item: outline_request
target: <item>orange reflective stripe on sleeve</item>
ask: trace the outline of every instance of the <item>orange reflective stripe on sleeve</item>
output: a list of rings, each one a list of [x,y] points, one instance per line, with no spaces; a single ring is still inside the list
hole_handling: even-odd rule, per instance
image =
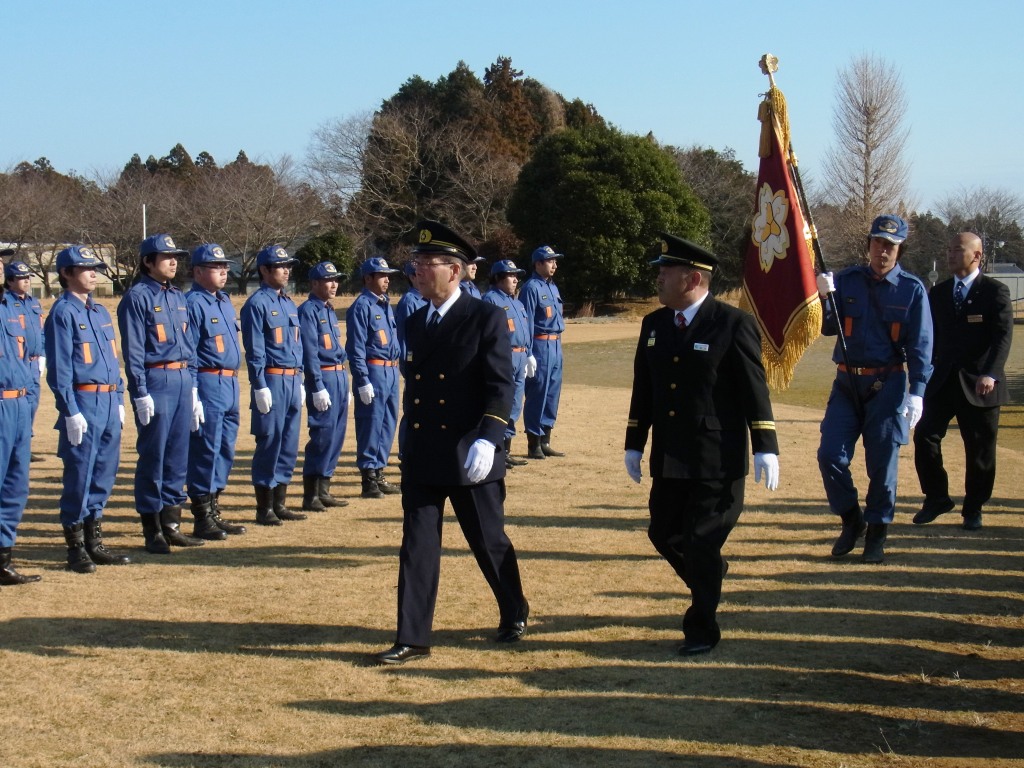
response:
[[[92,364],[93,360],[91,349],[91,343],[87,342],[83,342],[82,348],[83,354],[83,362],[87,364]]]
[[[377,332],[381,344],[386,346],[388,343],[388,337],[386,331],[383,329],[379,329]]]
[[[283,330],[280,326],[274,329],[274,342],[278,344],[283,344]]]
[[[324,348],[326,350],[331,350],[333,347],[333,343],[330,334],[325,333],[322,336]]]
[[[215,346],[218,353],[224,353],[225,349],[224,341],[222,335],[218,335],[214,337]]]
[[[155,327],[157,339],[158,342],[163,343],[167,341],[165,326],[162,324],[157,324]]]

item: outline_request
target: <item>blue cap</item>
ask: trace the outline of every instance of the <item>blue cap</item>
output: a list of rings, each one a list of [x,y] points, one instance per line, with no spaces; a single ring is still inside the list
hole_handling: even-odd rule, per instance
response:
[[[661,239],[660,246],[660,256],[656,259],[649,262],[652,266],[685,266],[714,272],[719,264],[717,257],[712,253],[690,241],[683,238],[666,233],[658,233]]]
[[[5,266],[4,273],[6,279],[17,279],[29,277],[33,274],[27,264],[21,261],[13,261]]]
[[[180,249],[176,246],[172,237],[168,234],[156,234],[150,236],[143,240],[140,246],[140,258],[144,258],[149,255],[156,254],[181,255],[188,255],[187,251]]]
[[[374,274],[396,274],[400,271],[390,268],[386,260],[382,257],[372,257],[363,262],[360,268],[361,275],[364,276]]]
[[[107,268],[107,264],[96,256],[95,252],[91,248],[84,246],[71,246],[60,251],[56,257],[56,266],[57,270],[69,267],[86,267],[104,270]]]
[[[499,260],[491,267],[490,274],[492,276],[508,274],[522,275],[526,274],[525,270],[519,269],[513,261],[509,260]]]
[[[286,250],[280,245],[269,245],[261,250],[257,256],[256,263],[257,267],[262,266],[292,266],[297,263],[297,260],[290,256]]]
[[[191,258],[191,262],[192,266],[203,266],[211,264],[229,264],[234,263],[227,259],[222,247],[217,244],[210,243],[201,245],[192,251]]]
[[[881,215],[874,219],[871,228],[870,237],[874,238],[876,237],[884,239],[895,244],[900,244],[906,240],[908,235],[908,224],[901,217],[894,215]]]
[[[342,277],[333,263],[325,261],[316,265],[309,270],[307,277],[310,280],[325,280],[340,281]]]
[[[532,254],[532,262],[544,261],[561,258],[565,255],[563,254],[555,252],[550,246],[544,245],[534,250]]]

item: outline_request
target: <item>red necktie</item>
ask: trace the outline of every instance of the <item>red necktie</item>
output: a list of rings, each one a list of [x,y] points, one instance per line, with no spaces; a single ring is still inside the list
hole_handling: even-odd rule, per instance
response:
[[[675,323],[677,327],[681,330],[686,328],[687,324],[685,316],[682,311],[677,311],[675,317]]]

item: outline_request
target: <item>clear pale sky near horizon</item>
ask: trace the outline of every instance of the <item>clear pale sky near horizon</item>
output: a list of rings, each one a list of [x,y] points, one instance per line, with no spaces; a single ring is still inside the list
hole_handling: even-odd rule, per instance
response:
[[[1024,4],[1005,0],[832,3],[828,2],[679,1],[527,0],[502,5],[456,0],[441,2],[402,0],[178,0],[168,3],[133,0],[0,0],[3,116],[0,120],[0,169],[46,156],[57,170],[90,176],[118,171],[133,154],[162,156],[180,141],[193,157],[205,149],[223,165],[243,149],[252,160],[272,161],[285,154],[303,160],[314,128],[326,121],[374,110],[414,74],[434,82],[464,60],[479,77],[500,56],[510,56],[513,66],[568,98],[590,103],[611,123],[628,133],[653,134],[663,144],[734,149],[746,168],[757,170],[757,104],[769,83],[756,64],[765,51],[781,59],[776,81],[787,97],[795,147],[806,181],[818,178],[823,154],[833,142],[832,116],[837,72],[861,54],[879,55],[897,67],[907,93],[912,202],[922,211],[960,187],[988,186],[1024,196],[1024,91],[1021,87]]]

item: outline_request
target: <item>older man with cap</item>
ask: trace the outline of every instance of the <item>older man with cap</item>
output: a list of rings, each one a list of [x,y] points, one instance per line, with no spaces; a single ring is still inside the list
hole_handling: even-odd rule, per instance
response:
[[[31,270],[24,261],[13,261],[5,266],[5,286],[13,301],[12,308],[17,315],[24,331],[26,348],[25,356],[29,364],[33,382],[28,395],[32,408],[33,423],[39,405],[41,376],[45,373],[46,365],[42,338],[43,314],[41,303],[31,292]],[[35,461],[39,459],[33,454],[31,460]]]
[[[496,642],[513,643],[526,633],[529,607],[524,596],[515,549],[504,531],[505,466],[498,447],[504,436],[514,393],[509,335],[502,310],[465,294],[459,286],[463,265],[475,257],[474,250],[461,237],[436,221],[422,221],[418,226],[418,243],[413,250],[419,288],[430,303],[409,318],[407,329],[405,412],[410,424],[403,443],[402,485],[403,533],[399,567],[397,636],[394,646],[374,656],[379,664],[400,664],[430,655],[432,625],[440,574],[442,520],[445,503],[449,500],[472,552],[498,604],[499,620]]]
[[[388,289],[390,284],[390,275],[398,273],[382,257],[373,257],[363,262],[360,269],[364,288],[346,311],[346,350],[351,368],[353,386],[356,390],[355,417],[357,465],[362,475],[362,498],[381,498],[384,494],[400,494],[400,489],[384,478],[383,471],[388,463],[398,419],[399,393],[399,346],[395,316],[389,305]]]
[[[220,245],[211,243],[198,246],[191,254],[193,285],[186,295],[190,322],[189,331],[197,356],[198,396],[203,405],[205,422],[191,434],[188,460],[187,483],[194,523],[193,535],[206,540],[223,540],[228,536],[246,533],[246,527],[222,520],[218,498],[225,488],[233,465],[240,422],[240,389],[238,374],[241,363],[241,349],[238,338],[238,320],[229,296],[225,291],[231,264]]]
[[[491,288],[482,297],[484,301],[500,307],[505,313],[512,351],[513,372],[515,387],[513,403],[504,439],[505,461],[507,469],[528,464],[526,460],[511,455],[511,444],[516,432],[515,423],[522,412],[525,384],[527,372],[536,373],[537,364],[530,351],[532,342],[526,308],[515,296],[516,290],[520,277],[526,274],[524,270],[519,269],[512,260],[499,260],[491,267],[490,276]]]
[[[132,399],[138,432],[134,490],[136,509],[141,517],[146,551],[155,554],[170,554],[170,546],[186,547],[203,545],[203,540],[185,535],[179,529],[187,472],[189,432],[197,430],[204,417],[197,390],[195,349],[190,335],[187,303],[183,293],[173,284],[179,257],[188,254],[176,246],[170,235],[158,234],[145,238],[140,247],[140,278],[124,295],[118,305],[117,312],[128,391]]]
[[[262,284],[246,301],[241,310],[242,339],[252,392],[251,432],[257,440],[251,470],[256,500],[256,523],[263,525],[281,525],[283,520],[304,520],[306,515],[287,509],[287,489],[296,465],[301,424],[303,355],[297,306],[285,291],[295,261],[281,245],[270,245],[258,252],[256,263]]]
[[[44,346],[49,364],[46,373],[47,383],[53,393],[59,416],[55,427],[58,431],[58,454],[64,465],[59,506],[60,518],[67,546],[68,568],[76,573],[94,573],[97,565],[128,564],[130,558],[109,551],[103,543],[101,521],[116,479],[125,411],[123,402],[124,386],[112,319],[105,307],[94,302],[92,297],[97,281],[97,271],[104,271],[107,265],[87,246],[71,246],[60,251],[55,258],[58,279],[64,291],[53,305],[44,325]]]
[[[347,359],[338,316],[332,302],[336,296],[341,275],[331,262],[321,262],[308,271],[311,291],[308,298],[298,309],[302,345],[309,439],[305,447],[303,470],[303,510],[321,512],[332,506],[346,506],[348,502],[331,495],[330,483],[339,460],[346,432],[348,410],[349,386],[346,370]]]
[[[562,383],[563,354],[560,337],[564,330],[563,304],[557,285],[552,281],[562,254],[555,252],[549,245],[536,248],[532,254],[533,272],[521,288],[519,297],[526,310],[532,346],[532,354],[536,361],[536,370],[528,367],[525,389],[524,424],[528,442],[528,457],[536,459],[564,456],[564,453],[551,448],[551,434],[556,421]]]
[[[778,441],[762,362],[760,333],[751,315],[715,299],[708,289],[719,262],[714,255],[684,238],[661,233],[661,256],[650,263],[659,267],[657,282],[659,302],[664,306],[644,317],[634,359],[634,376],[625,443],[625,465],[631,480],[641,482],[641,460],[648,438],[652,434],[649,468],[651,476],[649,539],[691,592],[692,602],[683,616],[684,643],[677,652],[686,657],[710,652],[722,637],[716,614],[727,565],[720,552],[742,511],[749,448],[754,454],[755,483],[764,475],[767,488],[774,491],[778,483]]]
[[[911,431],[922,415],[925,389],[932,372],[933,335],[931,314],[925,287],[918,278],[903,270],[898,261],[907,248],[908,224],[896,215],[881,215],[873,221],[867,240],[867,264],[849,267],[833,276],[829,271],[818,275],[817,287],[822,298],[834,292],[836,300],[824,302],[823,335],[839,336],[832,357],[838,368],[821,426],[818,462],[831,512],[839,516],[843,527],[832,548],[833,557],[844,556],[854,548],[859,537],[867,529],[862,559],[866,563],[882,563],[889,524],[893,521],[897,489],[899,446],[908,444]],[[863,439],[868,488],[863,511],[850,469],[858,439]]]

